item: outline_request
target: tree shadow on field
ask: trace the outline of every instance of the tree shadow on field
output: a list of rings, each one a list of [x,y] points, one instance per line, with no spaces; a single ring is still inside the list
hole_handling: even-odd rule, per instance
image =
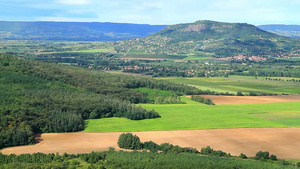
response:
[[[36,144],[41,142],[42,141],[44,140],[41,138],[41,134],[37,134],[34,136],[35,142]]]

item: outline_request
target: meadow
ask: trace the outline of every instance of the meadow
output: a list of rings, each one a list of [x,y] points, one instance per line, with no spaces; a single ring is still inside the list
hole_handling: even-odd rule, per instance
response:
[[[220,105],[216,105],[212,106],[199,103],[192,101],[189,98],[183,97],[180,99],[188,104],[141,104],[141,106],[149,110],[154,109],[161,115],[162,118],[134,121],[123,118],[119,118],[91,119],[85,121],[85,132],[113,132],[120,131],[124,132],[133,131],[150,131],[173,130],[211,129],[240,128],[278,127],[300,127],[300,102],[280,103],[252,104],[242,104]]]
[[[140,60],[152,58],[150,59],[164,59],[169,60],[169,59],[171,60],[182,59],[186,57],[187,56],[181,55],[176,55],[160,54],[150,54],[146,53],[148,54],[132,53],[128,53],[124,54],[121,58],[130,59],[128,58],[133,59],[140,59]]]
[[[270,94],[299,94],[300,90],[300,82],[286,81],[289,80],[294,79],[299,81],[300,79],[298,78],[279,77],[280,81],[270,80],[266,80],[266,77],[262,77],[244,76],[229,76],[228,78],[222,77],[213,77],[195,78],[175,77],[159,78],[171,81],[191,85],[203,90],[207,90],[219,92],[227,92],[235,95],[239,91],[247,95],[249,92],[253,92],[257,94],[263,93]],[[271,79],[276,79],[276,77],[271,77]]]
[[[104,52],[109,53],[115,53],[115,51],[113,47],[108,47],[110,48],[106,48],[92,49],[80,50],[70,51],[67,52],[81,52],[86,53],[84,52],[91,53],[103,52],[106,53]]]

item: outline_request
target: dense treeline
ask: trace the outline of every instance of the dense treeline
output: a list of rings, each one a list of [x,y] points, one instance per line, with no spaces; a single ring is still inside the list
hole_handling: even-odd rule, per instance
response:
[[[24,60],[19,58],[11,57],[5,57],[2,59],[4,65],[9,64],[8,62],[14,62],[13,65],[9,66],[9,70],[39,77],[49,80],[55,80],[63,82],[74,86],[88,89],[97,93],[113,95],[122,99],[126,98],[133,102],[142,102],[135,97],[141,92],[139,92],[130,90],[128,93],[128,88],[136,88],[143,87],[155,89],[174,91],[186,94],[187,93],[199,93],[203,92],[197,89],[197,88],[181,84],[174,83],[166,81],[149,78],[132,76],[116,75],[112,75],[104,72],[88,70],[84,69],[79,69],[75,67],[68,67],[60,66],[53,64],[47,64],[38,62],[34,62],[29,60]],[[121,94],[126,93],[123,95]]]
[[[15,168],[59,168],[63,169],[72,168],[116,168],[125,169],[129,168],[146,169],[159,168],[170,169],[178,168],[185,169],[203,168],[224,169],[240,168],[247,169],[259,168],[270,169],[294,169],[299,168],[287,161],[283,160],[275,162],[266,162],[249,160],[245,160],[234,158],[229,158],[199,155],[191,153],[175,153],[170,151],[166,153],[137,152],[137,151],[130,152],[124,151],[116,151],[112,150],[101,152],[95,152],[83,154],[67,154],[65,153],[61,155],[57,154],[44,154],[40,153],[16,155],[13,154],[9,155],[4,155],[0,154],[0,168],[6,169]]]
[[[186,102],[182,101],[180,96],[182,96],[183,95],[177,92],[167,91],[165,91],[156,89],[142,88],[139,88],[135,89],[147,94],[148,103],[155,104],[186,104]]]
[[[79,89],[73,87],[59,82],[53,82],[29,76],[25,76],[14,73],[1,71],[0,74],[0,85],[2,90],[0,90],[0,98],[1,102],[0,107],[0,147],[4,147],[29,144],[33,143],[33,134],[41,132],[69,132],[80,131],[84,129],[83,120],[91,118],[120,117],[125,117],[134,120],[138,120],[148,118],[154,118],[161,117],[153,110],[148,111],[140,107],[135,106],[127,101],[121,100],[107,96],[92,93],[79,88]]]
[[[233,156],[229,153],[224,152],[220,150],[215,150],[213,149],[209,146],[202,148],[200,152],[197,149],[189,147],[182,147],[168,143],[156,144],[157,143],[151,141],[141,142],[138,136],[134,135],[130,133],[122,133],[119,137],[118,142],[118,146],[121,148],[135,150],[150,150],[150,152],[152,152],[157,153],[158,151],[162,153],[163,154],[179,154],[183,153],[198,154],[202,155],[218,157],[232,158],[235,156]],[[265,162],[275,163],[275,162],[281,165],[293,165],[285,160],[278,160],[276,156],[273,154],[271,154],[267,151],[260,151],[258,152],[257,152],[255,157],[254,157],[250,159],[259,160]],[[238,158],[246,159],[248,158],[245,154],[241,153],[241,154]],[[299,164],[300,166],[300,161]]]
[[[121,148],[135,150],[139,150],[143,149],[146,150],[150,150],[150,152],[156,152],[160,151],[165,154],[170,152],[175,154],[184,153],[198,153],[206,155],[218,156],[220,157],[222,156],[231,157],[231,155],[224,152],[220,150],[214,150],[208,146],[206,148],[202,148],[200,152],[197,149],[189,147],[182,147],[168,143],[163,143],[159,145],[154,142],[151,141],[141,142],[139,137],[130,133],[122,133],[119,137],[118,142],[118,146]]]
[[[203,103],[209,105],[215,105],[213,101],[209,98],[205,98],[201,96],[193,95],[191,96],[191,100],[201,103]]]
[[[147,97],[147,93],[132,89],[143,87],[154,89],[173,91],[177,93],[201,93],[201,91],[193,87],[188,86],[155,79],[120,75],[113,75],[103,72],[73,67],[52,64],[23,59],[9,55],[0,55],[0,117],[0,148],[4,147],[30,144],[34,143],[34,133],[47,132],[70,132],[79,131],[84,129],[84,119],[90,119],[112,117],[125,117],[129,119],[137,120],[161,117],[158,113],[153,110],[146,110],[140,107],[134,105],[131,103],[146,103],[150,101]]]

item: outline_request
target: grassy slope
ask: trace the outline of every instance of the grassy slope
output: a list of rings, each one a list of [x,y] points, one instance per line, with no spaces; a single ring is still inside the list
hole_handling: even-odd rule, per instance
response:
[[[100,132],[131,131],[144,131],[167,130],[205,129],[222,128],[233,128],[256,127],[300,127],[300,110],[299,112],[300,102],[288,103],[253,104],[227,105],[222,105],[210,106],[194,102],[187,98],[181,98],[189,104],[166,104],[162,105],[144,104],[143,107],[149,109],[155,109],[163,118],[137,121],[133,121],[123,118],[111,118],[91,120],[86,121],[87,126],[85,130],[87,132]],[[285,116],[290,113],[294,116]]]
[[[236,94],[236,92],[240,91],[244,93],[248,93],[251,91],[259,94],[263,92],[265,93],[280,94],[284,93],[289,94],[300,94],[300,82],[275,81],[271,80],[265,80],[265,77],[259,77],[256,80],[254,77],[236,76],[231,76],[228,78],[183,78],[179,77],[163,78],[174,82],[183,83],[196,86],[200,89],[204,90],[208,90],[220,92],[227,92],[231,93]],[[273,80],[277,77],[272,77]],[[285,78],[279,78],[282,79],[287,79]],[[296,79],[298,78],[293,78]]]

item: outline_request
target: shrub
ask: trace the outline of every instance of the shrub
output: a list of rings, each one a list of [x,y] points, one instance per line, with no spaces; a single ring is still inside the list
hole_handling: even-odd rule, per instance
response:
[[[283,165],[290,165],[290,162],[289,162],[285,160],[278,160],[278,164]]]
[[[267,151],[264,152],[260,151],[256,153],[255,159],[260,160],[263,158],[264,159],[269,159],[269,152]]]
[[[215,104],[211,99],[202,97],[203,96],[197,96],[193,95],[191,98],[191,100],[201,103],[203,103],[209,105],[215,105]]]
[[[140,149],[142,148],[142,144],[138,136],[134,135],[133,135],[130,133],[122,133],[119,137],[118,141],[118,145],[120,148],[131,149]]]
[[[246,154],[241,153],[240,158],[245,159],[249,158],[245,155]]]
[[[214,150],[209,146],[205,147],[207,148],[202,148],[200,153],[206,155],[211,155],[212,154]]]
[[[159,150],[159,145],[152,141],[147,141],[143,143],[143,149],[151,150],[149,151],[151,152],[157,152],[158,148]]]
[[[218,151],[213,151],[213,156],[219,156],[220,157],[228,155],[224,152],[220,150],[216,150]]]
[[[276,161],[277,161],[277,156],[272,154],[270,157],[271,160]]]

